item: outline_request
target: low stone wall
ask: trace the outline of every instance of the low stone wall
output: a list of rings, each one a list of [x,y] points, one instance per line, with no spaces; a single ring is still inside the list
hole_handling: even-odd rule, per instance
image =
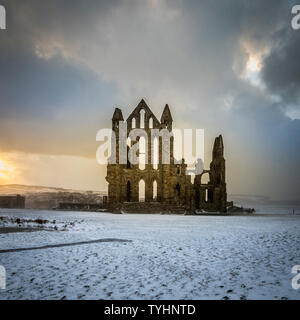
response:
[[[126,202],[122,204],[121,213],[131,213],[152,214],[186,214],[188,213],[185,207],[183,207],[171,205],[162,204],[158,202]]]

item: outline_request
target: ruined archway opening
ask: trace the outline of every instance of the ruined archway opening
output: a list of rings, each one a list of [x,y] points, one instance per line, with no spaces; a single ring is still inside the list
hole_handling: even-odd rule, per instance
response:
[[[139,140],[139,169],[141,170],[145,170],[146,166],[146,141],[145,137],[141,136]]]
[[[157,183],[155,180],[153,183],[153,201],[157,201]]]
[[[153,148],[152,152],[153,152],[152,158],[153,164],[153,169],[156,170],[158,169],[159,159],[159,141],[157,137],[155,137],[153,141]]]
[[[140,128],[145,128],[145,110],[142,109],[140,112]]]
[[[209,174],[207,171],[205,174],[204,172],[201,176],[201,184],[208,184],[210,180]]]
[[[153,128],[153,119],[152,116],[149,120],[149,128]]]
[[[136,128],[136,120],[134,117],[131,122],[131,128],[134,129]]]
[[[143,179],[141,179],[139,183],[139,202],[145,202],[145,183]]]

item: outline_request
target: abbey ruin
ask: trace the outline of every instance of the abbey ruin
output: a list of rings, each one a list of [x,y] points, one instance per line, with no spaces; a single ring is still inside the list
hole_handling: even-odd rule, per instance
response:
[[[186,174],[187,166],[183,158],[180,164],[174,158],[174,138],[170,138],[170,163],[166,164],[162,162],[162,136],[158,140],[158,163],[151,161],[154,151],[151,142],[151,130],[155,129],[172,131],[173,120],[168,104],[164,109],[160,121],[155,116],[143,99],[129,116],[126,121],[127,131],[127,137],[134,128],[143,128],[148,136],[145,150],[139,150],[140,159],[146,160],[144,165],[132,164],[127,158],[127,163],[122,163],[119,158],[118,152],[116,152],[116,163],[109,163],[107,167],[108,197],[108,207],[115,212],[130,212],[149,213],[161,212],[190,213],[200,210],[211,212],[226,212],[227,196],[226,190],[224,149],[222,135],[218,136],[215,140],[212,152],[212,159],[209,170],[204,170],[196,175],[193,183],[190,175]],[[112,120],[112,129],[116,137],[115,149],[119,151],[119,124],[124,122],[122,111],[116,107]],[[203,181],[204,174],[208,176],[208,181]],[[133,142],[128,141],[128,149]]]

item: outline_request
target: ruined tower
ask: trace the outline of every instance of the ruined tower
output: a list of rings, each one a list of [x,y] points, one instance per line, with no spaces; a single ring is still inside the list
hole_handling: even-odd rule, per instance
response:
[[[221,135],[215,139],[214,143],[212,155],[212,160],[210,164],[210,170],[203,170],[203,172],[195,177],[194,186],[195,208],[197,210],[217,211],[226,212],[227,198],[225,176],[225,165],[224,152],[223,139]],[[204,175],[208,175],[208,180],[204,184],[203,179]]]

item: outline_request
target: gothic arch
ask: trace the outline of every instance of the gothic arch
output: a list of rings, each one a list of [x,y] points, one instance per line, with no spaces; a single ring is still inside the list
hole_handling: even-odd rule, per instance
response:
[[[134,129],[136,128],[136,119],[133,117],[131,121],[131,128]]]
[[[200,177],[201,184],[207,184],[211,181],[210,180],[209,172],[203,172]]]
[[[138,188],[139,194],[139,202],[145,202],[145,195],[146,187],[144,179],[140,179]]]
[[[153,152],[152,157],[153,165],[153,169],[157,170],[158,169],[159,159],[159,141],[158,137],[155,137],[153,141],[153,145],[152,152]]]
[[[140,128],[145,128],[145,117],[146,113],[144,109],[141,109],[139,113],[140,113]]]
[[[153,119],[154,118],[150,117],[149,122],[149,128],[152,129],[153,127]]]
[[[146,166],[146,162],[147,150],[148,146],[147,145],[147,141],[144,136],[141,136],[139,139],[139,169],[141,170],[145,170]]]
[[[157,200],[158,186],[157,182],[155,179],[152,184],[153,191],[152,193],[152,197],[153,201],[156,201]]]

